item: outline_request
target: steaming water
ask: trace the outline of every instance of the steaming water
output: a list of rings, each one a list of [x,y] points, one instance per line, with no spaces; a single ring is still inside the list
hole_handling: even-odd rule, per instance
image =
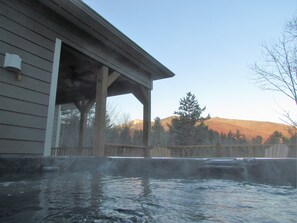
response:
[[[49,173],[43,175],[19,178],[1,178],[0,187],[0,222],[112,222],[237,222],[296,222],[297,216],[297,189],[290,187],[281,187],[224,180],[171,179],[141,178],[129,178],[110,176],[103,176],[95,173],[85,172],[78,173]]]

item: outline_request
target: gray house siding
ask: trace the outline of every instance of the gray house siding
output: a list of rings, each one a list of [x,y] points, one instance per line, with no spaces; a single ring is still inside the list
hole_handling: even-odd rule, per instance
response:
[[[126,59],[123,55],[128,53],[123,51],[121,56],[108,48],[114,43],[104,37],[96,38],[51,10],[37,0],[0,0],[0,153],[14,153],[42,155],[44,148],[47,116],[49,99],[51,76],[56,38],[94,59],[104,64],[148,88],[152,88],[152,82],[151,75],[137,65]],[[3,64],[5,53],[9,53],[18,54],[22,59],[22,80],[18,81],[15,74],[2,68]],[[42,2],[49,4],[56,4],[47,0]],[[65,11],[65,17],[72,16]]]
[[[32,154],[41,155],[43,153],[48,105],[50,83],[53,55],[54,41],[40,34],[30,19],[22,14],[18,9],[18,5],[23,4],[18,1],[0,1],[0,102],[0,153],[9,153]],[[5,53],[11,53],[18,54],[22,59],[22,81],[17,81],[15,73],[5,70],[2,66],[4,62]],[[11,3],[10,7],[6,3]]]

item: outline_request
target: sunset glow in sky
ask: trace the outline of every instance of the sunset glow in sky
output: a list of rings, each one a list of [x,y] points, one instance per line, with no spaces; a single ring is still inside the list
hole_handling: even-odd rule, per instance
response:
[[[156,117],[165,118],[172,115],[174,111],[178,110],[179,99],[184,96],[190,91],[195,94],[201,107],[206,106],[206,112],[213,117],[281,122],[281,107],[296,114],[297,109],[294,102],[277,92],[263,91],[254,83],[253,74],[249,67],[252,63],[260,61],[262,53],[261,44],[274,42],[280,37],[285,25],[292,17],[297,15],[297,0],[184,0],[126,0],[122,1],[116,0],[83,0],[87,4],[132,40],[176,74],[173,78],[154,82],[154,88],[152,92],[152,120]],[[142,106],[133,95],[127,95],[108,98],[108,104],[122,114],[129,114],[130,119],[142,119]]]

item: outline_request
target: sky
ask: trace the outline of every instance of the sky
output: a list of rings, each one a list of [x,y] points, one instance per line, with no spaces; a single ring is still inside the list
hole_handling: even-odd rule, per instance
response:
[[[282,109],[288,110],[295,117],[297,109],[293,101],[284,96],[280,93],[262,90],[254,81],[254,74],[249,67],[256,62],[260,62],[263,52],[261,44],[266,43],[270,44],[280,38],[286,24],[297,12],[297,0],[148,0],[83,0],[94,10],[165,66],[175,73],[175,77],[154,82],[152,94],[152,120],[156,117],[165,118],[172,115],[179,108],[179,100],[191,91],[197,98],[200,107],[206,106],[206,110],[203,116],[209,114],[213,117],[276,122],[282,123]],[[142,105],[132,94],[108,98],[108,108],[116,109],[118,116],[118,122],[122,118],[133,120],[142,118]]]

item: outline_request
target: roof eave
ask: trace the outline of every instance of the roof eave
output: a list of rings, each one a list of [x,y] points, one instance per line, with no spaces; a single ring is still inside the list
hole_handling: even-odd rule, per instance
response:
[[[90,17],[87,19],[91,19],[96,22],[92,23],[96,25],[92,26],[86,23],[85,24],[84,30],[96,30],[104,28],[111,34],[112,38],[116,38],[115,41],[120,42],[124,49],[129,49],[130,53],[135,55],[133,59],[141,62],[148,66],[147,64],[150,63],[151,72],[152,76],[152,80],[156,80],[160,79],[169,78],[175,76],[175,74],[153,57],[129,38],[96,12],[81,0],[73,0],[67,1],[61,0],[51,0],[58,4],[63,1],[63,7],[75,7],[82,11],[82,15]],[[140,59],[139,57],[140,54]]]

